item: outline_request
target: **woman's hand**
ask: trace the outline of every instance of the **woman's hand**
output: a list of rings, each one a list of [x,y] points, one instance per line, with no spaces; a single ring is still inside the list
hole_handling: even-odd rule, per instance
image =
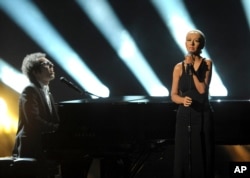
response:
[[[192,98],[191,98],[187,96],[186,95],[183,99],[183,104],[185,107],[189,107],[192,103]]]
[[[184,62],[185,64],[189,64],[193,65],[194,63],[194,59],[193,55],[189,54],[185,56]]]

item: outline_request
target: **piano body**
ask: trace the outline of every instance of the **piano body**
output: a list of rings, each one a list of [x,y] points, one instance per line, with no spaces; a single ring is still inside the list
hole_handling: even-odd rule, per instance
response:
[[[174,144],[175,120],[177,105],[171,102],[169,97],[128,96],[109,99],[85,99],[59,102],[58,106],[61,123],[59,131],[43,135],[44,149],[50,159],[62,159],[83,158],[87,156],[95,158],[108,158],[113,157],[126,159],[132,155],[133,160],[132,165],[134,172],[138,171],[143,163],[152,150],[159,148],[165,144]],[[227,100],[211,99],[211,104],[214,111],[215,140],[215,144],[250,144],[250,118],[250,100]]]
[[[91,100],[87,99],[67,101],[60,102],[58,106],[59,115],[61,120],[60,126],[57,132],[43,135],[44,148],[45,150],[51,158],[67,158],[82,157],[89,155],[96,157],[119,155],[125,155],[140,145],[154,146],[155,143],[167,142],[173,142],[176,109],[176,105],[172,103],[166,98],[148,98],[141,96],[139,96],[132,99],[123,98],[123,97],[112,99],[95,99]]]

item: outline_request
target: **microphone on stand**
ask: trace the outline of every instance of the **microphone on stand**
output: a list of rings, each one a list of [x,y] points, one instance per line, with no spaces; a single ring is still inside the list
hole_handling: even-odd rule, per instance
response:
[[[81,94],[83,93],[76,85],[69,81],[64,77],[60,77],[60,81],[64,83],[70,87],[71,88],[75,90]]]
[[[193,73],[192,66],[193,68],[192,64],[187,64],[186,68],[186,72],[188,75],[192,75]]]
[[[191,75],[193,74],[193,67],[191,63],[187,63],[186,66],[186,74]],[[188,52],[187,56],[190,56],[193,60],[194,56],[193,58],[193,52]]]
[[[187,127],[188,133],[189,148],[188,153],[189,157],[188,161],[188,165],[189,177],[192,178],[192,160],[191,162],[192,154],[191,145],[191,141],[192,137],[191,139],[192,126],[191,115],[191,111],[189,107],[189,122]],[[189,76],[188,79],[189,77],[189,89],[191,89],[191,83],[193,71],[193,65],[191,63],[187,63],[186,66],[186,74],[190,75]],[[189,52],[187,56],[189,56],[193,59],[192,60],[194,59],[193,54],[193,52]]]
[[[60,77],[60,81],[64,83],[70,87],[71,88],[77,91],[78,92],[82,95],[84,94],[87,98],[92,98],[89,96],[94,96],[98,98],[103,98],[99,96],[94,94],[87,91],[80,90],[76,85],[69,81],[64,77]]]
[[[192,52],[189,51],[187,55],[192,57],[193,59],[193,55],[196,53]]]

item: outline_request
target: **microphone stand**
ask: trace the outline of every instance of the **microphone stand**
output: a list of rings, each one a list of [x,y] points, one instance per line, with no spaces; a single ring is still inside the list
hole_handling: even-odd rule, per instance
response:
[[[87,91],[81,91],[80,95],[81,93],[81,95],[85,94],[86,95],[87,94],[89,96],[94,96],[99,98],[103,98],[99,96],[94,94]]]
[[[94,96],[99,98],[103,98],[99,96],[91,93],[87,91],[81,90],[74,84],[66,79],[67,78],[61,77],[60,76],[60,81],[61,81],[67,85],[69,87],[73,89],[79,93],[81,94],[79,95],[84,95],[82,94],[86,95],[87,94],[89,96]]]
[[[192,154],[191,147],[192,149],[191,144],[191,137],[192,129],[191,124],[192,126],[191,119],[191,109],[189,105],[189,121],[187,129],[188,131],[188,140],[189,144],[188,142],[189,146],[188,155],[189,156],[188,165],[189,177],[192,178]],[[192,66],[189,65],[191,64],[187,64],[187,73],[189,76],[189,91],[191,88],[192,73],[191,68]]]
[[[189,107],[189,123],[188,128],[189,142],[189,154],[188,152],[189,156],[189,168],[188,166],[189,172],[189,177],[192,178],[192,164],[191,166],[192,162],[192,158],[191,143],[191,130],[192,132],[191,127],[191,110]]]

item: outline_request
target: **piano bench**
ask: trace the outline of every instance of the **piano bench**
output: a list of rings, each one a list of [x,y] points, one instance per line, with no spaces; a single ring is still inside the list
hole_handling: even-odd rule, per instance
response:
[[[36,159],[32,158],[24,158],[6,157],[0,157],[0,177],[7,178],[25,178],[35,178],[37,175],[37,166]]]

